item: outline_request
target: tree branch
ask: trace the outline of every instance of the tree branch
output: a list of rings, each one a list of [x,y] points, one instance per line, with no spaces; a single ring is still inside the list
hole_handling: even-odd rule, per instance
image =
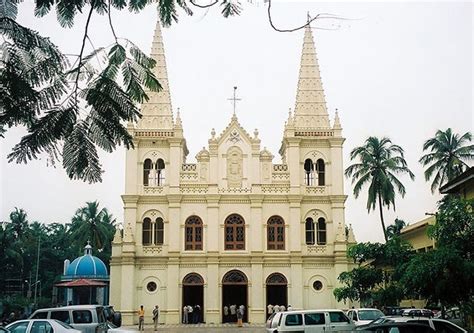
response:
[[[213,3],[206,5],[200,5],[194,2],[194,0],[190,0],[190,3],[195,6],[199,8],[208,8],[213,6],[218,3],[219,0],[215,0]]]
[[[113,35],[115,39],[116,43],[118,43],[118,39],[113,26],[111,16],[111,1],[109,0],[108,3],[108,14],[109,24]]]
[[[80,72],[80,70],[83,64],[82,61],[83,54],[87,37],[88,37],[88,29],[90,22],[91,17],[94,9],[93,7],[93,3],[91,3],[91,8],[87,18],[81,49],[78,60],[79,61],[78,66],[77,73],[74,90],[75,100],[76,106],[78,102],[77,100],[78,94],[78,87]]]
[[[268,10],[267,8],[268,18],[271,26],[275,31],[280,32],[292,32],[300,30],[308,26],[314,21],[318,19],[338,19],[342,20],[345,18],[338,17],[334,15],[326,13],[320,13],[318,14],[314,17],[310,19],[308,15],[308,22],[303,25],[296,28],[290,29],[280,29],[275,26],[272,20],[271,12],[271,8],[272,0],[267,0],[268,2]],[[332,29],[319,28],[317,29],[328,30],[334,30]],[[326,15],[328,16],[323,16]]]

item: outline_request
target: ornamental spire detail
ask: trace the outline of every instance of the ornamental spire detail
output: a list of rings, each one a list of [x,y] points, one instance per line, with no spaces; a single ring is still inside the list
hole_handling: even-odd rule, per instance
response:
[[[145,91],[150,99],[142,104],[141,109],[142,117],[138,124],[138,127],[144,129],[173,129],[173,120],[172,107],[169,87],[164,46],[159,18],[156,24],[150,55],[156,62],[153,72],[161,85],[163,89],[158,92],[150,92],[149,90]]]
[[[329,118],[326,106],[324,91],[322,85],[317,56],[311,28],[308,23],[305,29],[298,84],[294,114],[294,124],[295,128],[303,129],[326,129],[330,128]]]

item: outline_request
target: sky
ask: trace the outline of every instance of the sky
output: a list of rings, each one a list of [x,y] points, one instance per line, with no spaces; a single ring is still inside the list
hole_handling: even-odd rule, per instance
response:
[[[350,164],[349,153],[353,148],[362,144],[368,136],[386,136],[405,149],[405,157],[416,178],[401,177],[407,192],[404,198],[396,196],[396,210],[385,211],[385,218],[389,225],[397,217],[413,224],[435,210],[440,194],[432,194],[423,174],[423,168],[418,162],[421,155],[423,142],[434,135],[436,130],[450,127],[457,133],[473,132],[473,4],[469,2],[401,2],[366,2],[274,1],[272,8],[272,20],[280,29],[292,28],[305,24],[307,14],[330,13],[346,19],[320,21],[313,31],[326,100],[331,119],[338,108],[344,135],[344,167]],[[244,2],[241,16],[224,19],[217,8],[197,10],[191,18],[180,12],[180,22],[162,30],[163,34],[173,108],[180,108],[189,153],[187,163],[194,163],[197,152],[206,145],[213,127],[218,134],[229,124],[232,114],[231,96],[235,85],[241,100],[237,107],[237,115],[242,125],[249,133],[258,128],[262,148],[267,147],[275,156],[273,163],[281,163],[278,151],[289,108],[294,108],[299,66],[304,32],[280,33],[271,28],[263,1]],[[7,163],[6,156],[25,131],[15,127],[0,142],[0,220],[8,221],[9,214],[15,207],[22,208],[27,212],[30,221],[68,223],[77,209],[89,201],[97,200],[115,216],[118,222],[124,222],[121,196],[124,192],[125,150],[121,147],[111,154],[101,153],[101,161],[105,170],[102,183],[92,185],[69,179],[60,165],[55,168],[47,165],[46,158],[20,165]],[[78,16],[72,29],[64,29],[59,26],[54,13],[40,19],[33,17],[33,0],[28,0],[20,5],[18,21],[48,37],[65,53],[78,54],[86,17]],[[367,212],[365,195],[354,199],[350,179],[345,179],[346,222],[352,225],[357,241],[383,241],[383,235],[377,211]],[[156,21],[156,8],[153,4],[137,15],[126,11],[114,12],[113,20],[117,36],[132,40],[143,50],[149,53]],[[95,47],[109,45],[113,39],[106,17],[92,16],[91,39]]]

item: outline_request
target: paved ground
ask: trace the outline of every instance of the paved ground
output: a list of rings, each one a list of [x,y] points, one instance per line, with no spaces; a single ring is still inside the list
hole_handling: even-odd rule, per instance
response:
[[[202,333],[206,332],[213,333],[227,333],[231,332],[254,333],[261,333],[265,332],[264,324],[244,324],[244,327],[239,328],[236,324],[191,324],[187,325],[177,324],[170,324],[166,325],[159,325],[158,328],[157,333],[163,332],[170,333],[181,333],[179,332],[188,333],[197,332]],[[154,333],[153,326],[151,325],[145,325],[145,329],[144,333]],[[125,328],[133,330],[138,333],[136,325],[132,327],[127,327]]]

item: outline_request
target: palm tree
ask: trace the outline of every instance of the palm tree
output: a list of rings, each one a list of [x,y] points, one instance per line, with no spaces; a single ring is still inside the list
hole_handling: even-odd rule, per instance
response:
[[[387,236],[390,240],[391,239],[396,236],[399,236],[401,231],[406,225],[405,221],[404,221],[400,219],[396,218],[394,222],[394,224],[388,226],[387,229]]]
[[[28,223],[27,214],[23,209],[19,209],[15,206],[15,210],[11,212],[9,216],[15,235],[16,239],[21,239],[24,233],[28,228]]]
[[[87,202],[85,207],[78,209],[72,219],[71,228],[71,235],[73,240],[81,247],[85,245],[87,241],[91,241],[92,245],[100,251],[104,249],[107,240],[113,232],[115,220],[105,207],[99,210],[99,203],[95,201],[93,202]]]
[[[431,151],[422,156],[419,161],[423,166],[429,165],[424,173],[426,181],[429,181],[435,173],[431,186],[431,191],[433,192],[447,182],[464,172],[468,167],[466,162],[474,159],[474,145],[465,145],[473,140],[471,133],[467,132],[461,136],[452,132],[451,127],[444,131],[438,130],[433,138],[428,139],[423,146],[423,151]]]
[[[358,197],[364,185],[369,184],[367,206],[368,211],[375,210],[376,204],[378,202],[380,217],[385,239],[388,240],[382,209],[384,205],[389,208],[392,204],[395,210],[395,187],[402,197],[406,194],[404,186],[396,176],[398,174],[408,174],[413,181],[415,175],[408,169],[407,164],[404,158],[404,151],[400,146],[392,144],[391,139],[384,137],[381,139],[374,137],[369,137],[363,146],[357,147],[352,150],[350,154],[351,160],[359,158],[361,162],[350,165],[345,171],[346,177],[352,177],[352,184],[355,183],[353,191],[356,198]]]

